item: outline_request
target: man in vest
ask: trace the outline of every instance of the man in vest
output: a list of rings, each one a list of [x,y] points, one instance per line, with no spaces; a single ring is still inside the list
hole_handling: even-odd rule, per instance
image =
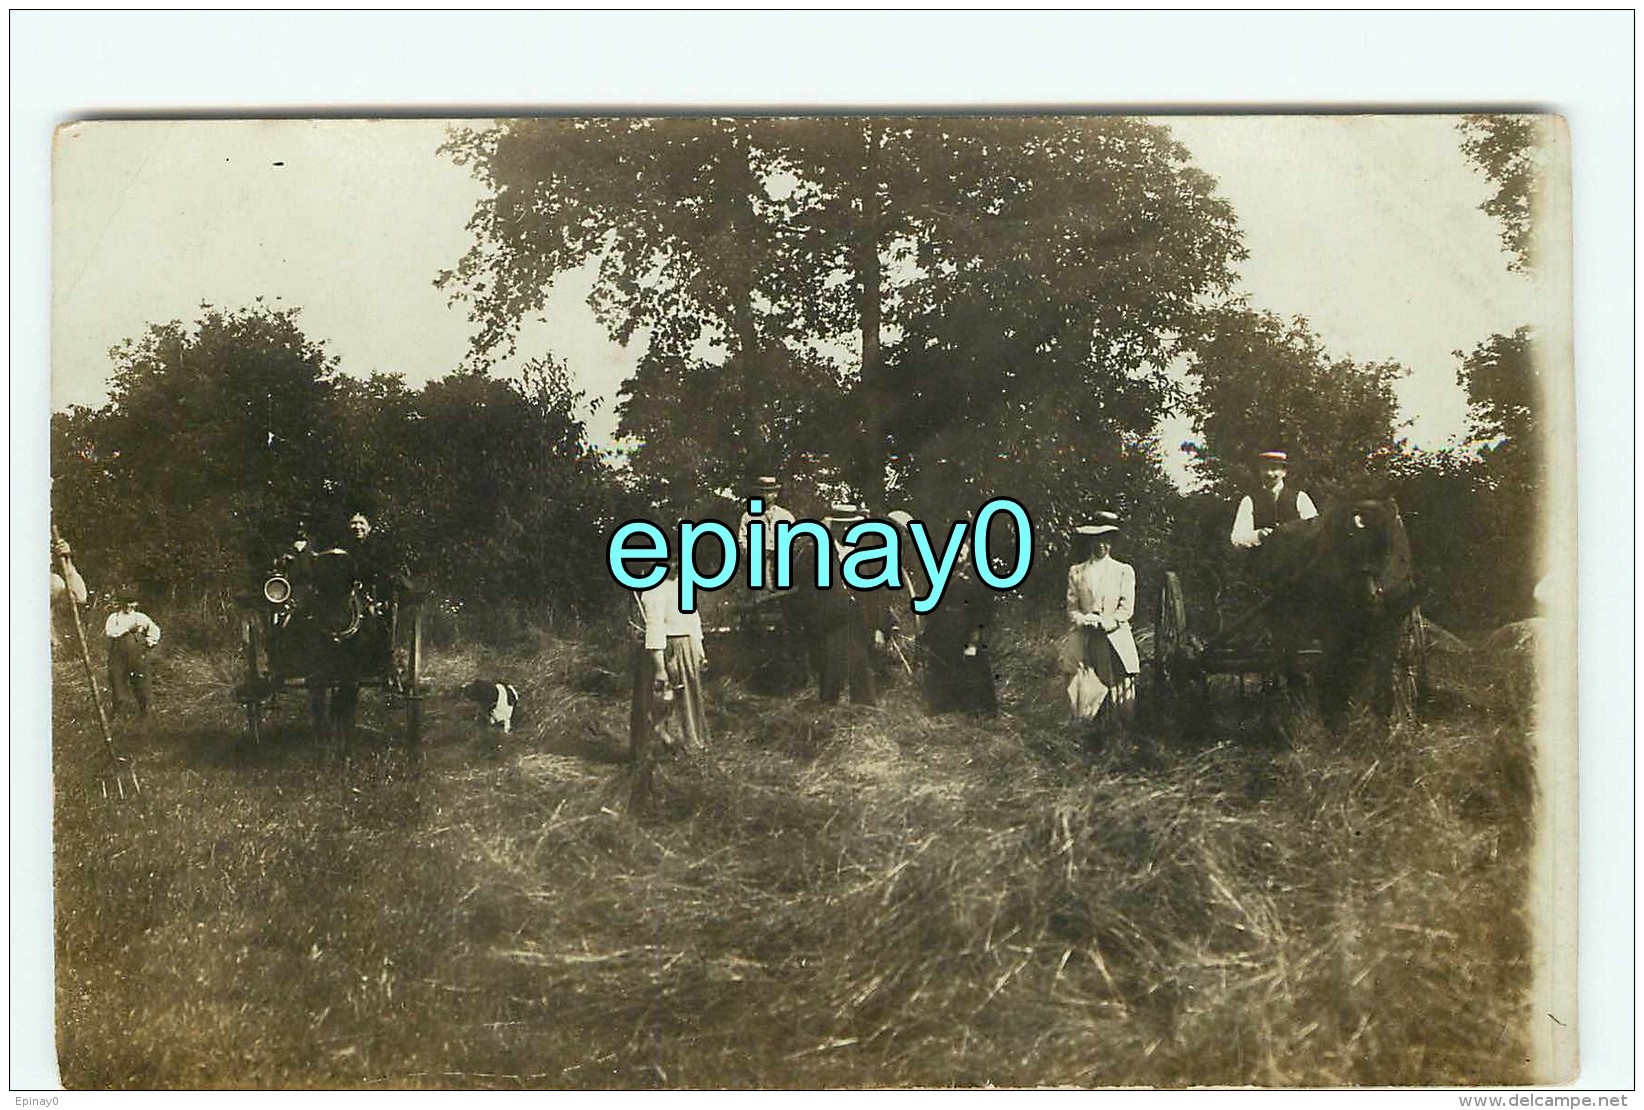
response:
[[[1318,516],[1318,510],[1305,492],[1291,487],[1285,482],[1288,466],[1288,454],[1280,449],[1260,452],[1255,458],[1262,483],[1261,491],[1244,497],[1239,504],[1230,536],[1232,546],[1243,549],[1257,548],[1281,525]]]
[[[768,589],[774,579],[774,555],[776,547],[776,527],[779,522],[796,523],[792,512],[777,503],[784,488],[775,476],[759,476],[748,491],[749,502],[756,500],[762,502],[761,511],[757,518],[750,512],[744,512],[740,519],[737,533],[742,547],[748,558],[762,557],[765,565],[765,584]],[[762,537],[762,551],[752,551],[749,534],[749,525],[755,518],[764,521]]]

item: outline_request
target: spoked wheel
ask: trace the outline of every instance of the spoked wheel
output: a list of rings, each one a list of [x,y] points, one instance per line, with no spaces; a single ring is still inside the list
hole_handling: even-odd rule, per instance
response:
[[[422,730],[422,696],[421,677],[422,655],[422,617],[420,605],[411,605],[410,610],[410,634],[405,673],[403,679],[405,696],[407,700],[407,735],[410,743],[420,742]]]
[[[1145,708],[1151,718],[1180,710],[1178,702],[1192,690],[1190,677],[1193,665],[1187,622],[1184,593],[1177,572],[1166,572],[1161,583],[1154,637],[1150,687]]]
[[[1158,616],[1155,631],[1155,662],[1164,663],[1181,658],[1187,651],[1187,617],[1185,609],[1185,599],[1179,577],[1175,572],[1165,572],[1161,586]]]
[[[262,658],[264,635],[258,616],[248,614],[242,620],[242,668],[243,680],[238,692],[244,714],[246,735],[254,745],[259,745],[262,737],[269,679],[262,671]]]
[[[1419,605],[1412,608],[1400,628],[1393,670],[1393,710],[1395,718],[1401,720],[1414,720],[1428,692],[1428,659],[1429,643],[1421,610]]]
[[[1210,691],[1205,680],[1201,646],[1187,628],[1187,596],[1182,588],[1182,579],[1173,571],[1167,571],[1159,587],[1159,615],[1152,631],[1152,691],[1148,698],[1150,713],[1187,733],[1194,732],[1202,723]]]

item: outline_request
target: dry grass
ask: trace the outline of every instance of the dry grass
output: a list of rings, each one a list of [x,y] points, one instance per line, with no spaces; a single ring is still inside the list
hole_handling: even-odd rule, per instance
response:
[[[127,736],[147,787],[141,802],[107,805],[90,797],[97,745],[73,671],[59,669],[56,729],[59,1048],[68,1087],[616,1088],[1523,1083],[1527,935],[1522,911],[1533,788],[1522,711],[1488,655],[1448,656],[1436,719],[1391,735],[1328,737],[1305,713],[1223,714],[1195,746],[1162,734],[1091,753],[1064,724],[1045,637],[1024,636],[1004,659],[1006,715],[995,724],[923,716],[905,683],[872,709],[753,697],[722,677],[711,692],[714,745],[702,758],[666,763],[637,798],[626,749],[625,659],[616,640],[592,631],[578,640],[522,635],[496,651],[442,649],[433,660],[436,687],[495,672],[519,684],[530,718],[495,752],[460,702],[436,699],[420,751],[390,740],[396,721],[381,697],[364,696],[367,741],[346,765],[306,738],[298,696],[260,750],[239,745],[227,665],[185,655],[163,661],[156,718]]]

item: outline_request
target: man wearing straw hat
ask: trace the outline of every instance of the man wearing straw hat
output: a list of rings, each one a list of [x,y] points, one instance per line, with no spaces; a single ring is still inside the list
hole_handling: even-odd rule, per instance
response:
[[[1306,493],[1285,483],[1290,459],[1285,450],[1267,450],[1258,453],[1255,459],[1262,489],[1243,498],[1238,507],[1230,536],[1231,545],[1243,549],[1257,548],[1281,525],[1317,517],[1318,511]]]
[[[749,526],[754,519],[762,520],[765,525],[762,537],[763,558],[765,565],[765,583],[773,582],[777,523],[785,521],[791,525],[796,522],[793,513],[778,503],[784,487],[775,476],[758,476],[747,493],[749,500],[757,499],[762,503],[761,512],[757,515],[745,510],[739,522],[738,533],[743,549],[751,560],[754,556],[749,540]]]

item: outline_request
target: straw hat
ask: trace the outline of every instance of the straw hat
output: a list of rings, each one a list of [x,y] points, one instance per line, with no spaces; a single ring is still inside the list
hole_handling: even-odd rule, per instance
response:
[[[865,519],[859,507],[852,503],[838,502],[830,506],[827,522],[831,525],[847,525],[856,523]]]

